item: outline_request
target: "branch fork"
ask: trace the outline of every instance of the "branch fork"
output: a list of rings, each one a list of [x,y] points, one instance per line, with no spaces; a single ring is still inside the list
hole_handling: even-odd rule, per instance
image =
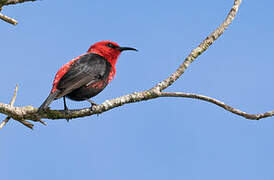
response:
[[[11,100],[9,105],[12,107],[14,107],[14,104],[17,96],[18,86],[19,85],[16,85],[13,96]],[[15,119],[16,120],[27,127],[31,129],[32,129],[34,125],[29,122],[28,121]],[[0,125],[0,129],[1,129],[8,123],[11,118],[11,116],[7,116],[2,122]]]

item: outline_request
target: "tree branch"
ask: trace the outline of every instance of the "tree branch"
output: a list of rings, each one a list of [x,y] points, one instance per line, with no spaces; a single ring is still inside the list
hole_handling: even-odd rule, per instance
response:
[[[12,105],[0,103],[0,113],[5,114],[14,119],[20,122],[26,120],[37,121],[42,122],[40,118],[56,120],[54,119],[71,119],[83,117],[102,113],[122,105],[141,101],[148,100],[161,97],[177,97],[192,98],[201,100],[209,102],[218,105],[226,110],[238,115],[242,116],[248,119],[254,119],[258,120],[262,118],[269,117],[274,115],[274,111],[270,111],[265,113],[259,114],[248,114],[244,112],[227,105],[221,101],[205,96],[196,94],[192,94],[179,92],[161,92],[165,89],[173,84],[185,71],[194,60],[201,54],[208,49],[208,48],[216,39],[220,37],[225,30],[231,23],[235,17],[239,7],[241,3],[241,0],[234,0],[234,4],[223,23],[204,40],[197,48],[193,49],[176,71],[167,78],[152,88],[141,92],[136,92],[109,100],[107,100],[101,104],[92,107],[92,109],[90,108],[71,110],[66,113],[62,110],[51,110],[49,109],[45,112],[38,114],[38,109],[32,106],[18,107],[13,107]]]
[[[196,99],[209,102],[221,107],[230,112],[246,118],[247,119],[253,120],[257,120],[268,117],[274,116],[274,110],[263,113],[255,114],[249,114],[247,113],[232,107],[218,100],[207,96],[196,94],[187,93],[177,92],[163,92],[158,96],[163,97],[179,97]]]
[[[119,106],[130,103],[147,100],[152,99],[158,97],[157,93],[156,92],[152,90],[147,90],[149,91],[137,92],[110,100],[107,100],[101,104],[99,105],[93,106],[92,110],[89,108],[70,110],[66,112],[63,110],[51,110],[49,109],[45,112],[43,112],[39,114],[37,114],[38,109],[32,106],[18,107],[14,107],[8,104],[0,103],[0,113],[5,114],[16,120],[25,120],[40,121],[40,118],[49,119],[71,119],[88,116],[95,114],[99,114]]]
[[[166,79],[158,84],[153,88],[157,88],[161,91],[165,89],[174,83],[185,71],[194,60],[201,54],[208,49],[208,48],[214,41],[220,37],[227,28],[232,22],[235,17],[240,5],[242,1],[243,0],[234,0],[234,4],[226,18],[222,24],[205,39],[198,47],[192,50],[190,54],[186,57],[184,61],[174,73]]]
[[[13,106],[17,95],[18,86],[16,84],[16,88],[15,88],[13,97],[10,102],[10,105]],[[9,116],[5,118],[0,125],[0,129],[4,127],[2,126],[5,126],[7,124],[11,117]]]
[[[8,5],[13,5],[11,4],[15,5],[14,4],[22,3],[30,1],[37,1],[35,0],[0,0],[0,4],[1,6]]]
[[[18,22],[16,20],[4,15],[1,13],[0,14],[0,19],[2,19],[4,21],[14,25],[18,24]]]
[[[3,6],[12,5],[20,3],[22,3],[30,1],[37,1],[35,0],[0,0],[0,11],[1,11]],[[0,14],[0,19],[4,20],[4,21],[14,25],[18,24],[18,22],[14,19],[4,15],[1,12]]]
[[[17,96],[18,86],[17,84],[14,91],[14,93],[13,97],[10,102],[10,106],[12,106],[12,108],[14,104]],[[10,116],[7,116],[2,122],[0,125],[0,129],[1,129],[8,123],[11,118]],[[18,120],[18,121],[27,127],[32,129],[34,125],[24,120]]]

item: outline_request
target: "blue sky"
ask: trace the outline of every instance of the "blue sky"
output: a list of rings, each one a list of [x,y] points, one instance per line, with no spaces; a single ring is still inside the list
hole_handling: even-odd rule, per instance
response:
[[[196,180],[203,179],[216,180],[223,179],[274,180],[274,153],[274,117],[256,121],[250,121],[230,113],[212,104],[191,99],[163,98],[123,106],[99,115],[73,120],[68,123],[64,120],[53,121],[49,119],[47,127],[35,123],[35,130],[31,131],[18,123],[11,121],[0,131],[0,159],[1,179],[15,180],[50,179],[138,180],[142,179],[173,180],[185,179]],[[86,51],[92,43],[103,40],[112,40],[124,46],[136,47],[140,52],[126,52],[121,55],[117,65],[117,76],[102,93],[93,99],[98,103],[125,94],[150,88],[171,74],[188,54],[194,48],[223,21],[233,3],[233,0],[191,1],[131,1],[69,1],[57,1],[50,0],[5,7],[2,12],[18,20],[19,24],[15,27],[0,21],[1,43],[1,85],[0,102],[9,102],[16,84],[20,84],[15,106],[32,105],[38,107],[48,95],[54,75],[63,64]],[[178,91],[201,94],[214,97],[246,112],[257,113],[274,109],[273,102],[274,98],[273,71],[274,62],[271,53],[274,47],[274,35],[273,10],[274,2],[266,1],[260,4],[256,1],[244,1],[235,20],[226,32],[203,54],[196,60],[179,80],[165,91]],[[80,108],[89,106],[88,102],[77,102],[67,101],[69,108]],[[62,100],[58,100],[50,106],[56,109],[63,108]]]

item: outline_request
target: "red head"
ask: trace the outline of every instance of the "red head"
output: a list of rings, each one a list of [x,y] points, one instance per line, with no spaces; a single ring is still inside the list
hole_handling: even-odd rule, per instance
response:
[[[94,44],[88,49],[87,53],[94,53],[99,55],[105,58],[111,64],[114,69],[115,67],[115,65],[119,56],[122,51],[127,50],[133,50],[138,51],[134,48],[126,47],[120,47],[117,43],[110,41],[101,41]]]
[[[120,47],[117,43],[110,41],[101,41],[94,44],[88,49],[87,53],[94,53],[99,55],[103,57],[110,63],[112,67],[111,71],[109,75],[109,83],[114,77],[116,72],[115,65],[119,56],[122,51],[127,50],[131,50],[138,51],[134,48],[128,47]]]

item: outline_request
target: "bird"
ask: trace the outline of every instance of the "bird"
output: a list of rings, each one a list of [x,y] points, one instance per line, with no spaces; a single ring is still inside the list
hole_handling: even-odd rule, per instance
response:
[[[90,46],[87,52],[71,60],[65,64],[60,68],[56,74],[54,79],[52,88],[49,95],[39,108],[37,113],[40,113],[47,110],[49,105],[55,100],[63,97],[64,106],[64,110],[68,112],[68,108],[66,104],[66,98],[76,101],[82,101],[86,100],[91,103],[91,107],[97,103],[89,99],[100,93],[113,79],[116,73],[116,69],[115,65],[121,52],[128,50],[137,51],[137,49],[130,47],[120,47],[117,43],[110,41],[100,41]]]

